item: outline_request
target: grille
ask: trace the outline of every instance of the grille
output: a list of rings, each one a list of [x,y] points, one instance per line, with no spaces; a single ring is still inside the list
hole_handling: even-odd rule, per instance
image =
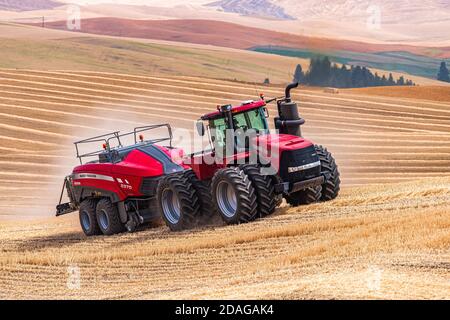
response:
[[[300,171],[289,173],[288,170],[289,167],[298,167],[302,166],[319,161],[320,160],[315,150],[314,145],[306,148],[290,151],[285,151],[282,153],[280,166],[280,175],[284,182],[296,182],[305,180],[310,179],[316,177],[320,175],[321,167],[317,166],[312,168]]]

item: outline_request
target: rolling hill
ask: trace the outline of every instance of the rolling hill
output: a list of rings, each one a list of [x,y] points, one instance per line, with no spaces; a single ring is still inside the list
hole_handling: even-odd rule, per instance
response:
[[[46,28],[5,23],[0,23],[1,38],[3,46],[0,52],[0,67],[9,68],[58,70],[65,69],[131,73],[145,75],[149,72],[170,75],[190,75],[250,82],[258,84],[263,82],[265,78],[269,78],[272,83],[285,83],[289,81],[297,64],[301,64],[304,70],[308,69],[309,61],[305,59],[266,54],[243,50],[205,45],[147,39],[105,36],[82,33],[76,33]],[[435,85],[441,82],[426,78],[406,75],[419,85]],[[373,69],[381,75],[388,75],[389,72]],[[394,77],[398,78],[402,74],[393,72]]]
[[[211,45],[241,49],[248,49],[261,52],[297,57],[306,59],[319,55],[328,55],[336,62],[341,63],[352,64],[398,72],[403,72],[424,77],[435,78],[440,63],[443,59],[450,58],[450,47],[426,47],[391,44],[387,45],[321,38],[315,38],[271,31],[218,21],[206,20],[136,20],[113,18],[95,18],[82,20],[82,27],[80,32],[113,36],[162,40]],[[63,30],[67,29],[66,21],[54,21],[47,23],[47,27]]]
[[[117,17],[135,19],[208,19],[236,23],[247,26],[288,33],[338,39],[357,40],[364,42],[397,43],[433,46],[450,45],[450,41],[444,31],[449,29],[450,23],[448,18],[450,10],[448,2],[439,0],[401,0],[397,1],[379,0],[373,2],[354,0],[339,0],[330,2],[325,0],[305,0],[300,3],[296,0],[245,0],[221,1],[225,6],[207,6],[213,2],[219,2],[212,0],[192,0],[188,1],[174,0],[169,1],[159,0],[124,0],[114,1],[114,4],[100,4],[106,1],[90,0],[63,0],[63,2],[83,4],[82,10],[84,17]],[[273,17],[260,13],[271,12],[271,8],[276,8],[296,20],[281,20],[273,21]],[[66,18],[61,11],[59,20]],[[49,10],[46,15],[53,16]],[[230,2],[234,6],[227,6]],[[379,21],[379,25],[372,24]],[[258,2],[258,6],[253,5]]]
[[[212,20],[184,19],[166,20],[137,20],[136,19],[106,18],[99,18],[85,19],[81,21],[82,27],[78,32],[125,37],[130,37],[152,39],[204,44],[241,49],[247,49],[257,46],[270,45],[313,50],[348,51],[363,53],[372,53],[388,51],[404,51],[416,54],[439,58],[450,58],[450,47],[429,47],[395,44],[391,45],[340,40],[335,40],[328,38],[317,38],[284,33],[269,31],[259,28],[247,27],[242,25]],[[53,21],[46,24],[47,27],[62,30],[67,30],[67,21]]]
[[[0,67],[7,68],[38,69],[58,70],[63,69],[132,73],[142,75],[150,73],[177,75],[193,75],[214,78],[219,78],[260,83],[268,76],[273,83],[283,83],[290,79],[296,64],[300,63],[307,69],[308,62],[303,59],[297,59],[224,48],[181,43],[171,43],[160,41],[125,38],[118,38],[60,31],[22,25],[0,23],[2,46],[0,53]]]

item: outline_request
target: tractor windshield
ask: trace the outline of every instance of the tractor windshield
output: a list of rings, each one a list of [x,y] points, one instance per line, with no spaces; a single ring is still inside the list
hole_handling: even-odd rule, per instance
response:
[[[265,115],[264,108],[260,108],[236,114],[233,114],[233,118],[234,130],[241,132],[246,132],[251,129],[258,134],[266,134],[269,130]],[[225,139],[227,126],[224,118],[219,118],[217,119],[211,120],[210,125],[211,129],[213,129],[213,134],[215,146],[217,148],[224,148],[226,143]],[[237,141],[238,147],[241,143]]]

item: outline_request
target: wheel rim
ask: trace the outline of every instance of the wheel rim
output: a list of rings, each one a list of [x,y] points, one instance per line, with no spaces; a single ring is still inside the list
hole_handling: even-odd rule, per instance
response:
[[[179,200],[176,194],[170,189],[165,189],[162,194],[162,206],[164,214],[168,221],[172,224],[176,224],[179,222],[181,215],[181,208]]]
[[[226,217],[231,218],[236,214],[237,208],[237,199],[235,191],[233,187],[229,182],[225,181],[221,181],[217,187],[216,199],[220,210]]]
[[[99,213],[99,223],[103,230],[109,229],[108,228],[109,224],[109,220],[107,214],[105,210],[101,210]]]
[[[89,215],[87,212],[88,211],[83,211],[81,215],[81,223],[84,230],[90,230],[91,226],[91,223]]]

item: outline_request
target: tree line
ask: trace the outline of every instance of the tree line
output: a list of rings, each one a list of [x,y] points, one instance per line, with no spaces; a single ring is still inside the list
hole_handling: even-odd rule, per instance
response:
[[[446,63],[447,62],[443,61],[440,66],[437,77],[437,80],[446,82],[450,82],[450,73],[446,65]]]
[[[332,64],[328,57],[318,58],[311,58],[309,68],[306,72],[303,72],[301,65],[297,65],[294,75],[294,81],[297,81],[302,84],[313,86],[328,86],[338,88],[355,88],[379,86],[415,86],[414,82],[401,76],[395,80],[391,72],[387,78],[385,75],[380,76],[378,73],[373,73],[367,67],[355,66],[352,65],[349,67],[344,64],[340,67],[336,64]]]

